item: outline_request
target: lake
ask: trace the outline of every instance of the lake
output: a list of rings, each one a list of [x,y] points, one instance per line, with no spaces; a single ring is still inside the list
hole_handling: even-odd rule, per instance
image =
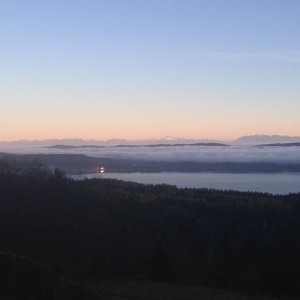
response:
[[[135,182],[146,184],[162,184],[162,183],[174,185],[180,188],[208,188],[228,190],[249,191],[255,191],[276,194],[300,193],[300,173],[250,173],[187,173],[163,172],[161,173],[115,173],[91,174],[72,176],[74,179],[93,178],[105,178],[116,179]]]

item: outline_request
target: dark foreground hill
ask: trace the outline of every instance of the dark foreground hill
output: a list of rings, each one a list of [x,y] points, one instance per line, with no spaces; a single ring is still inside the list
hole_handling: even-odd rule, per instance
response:
[[[30,258],[16,255],[5,252],[0,252],[0,294],[1,300],[10,299],[24,299],[63,300],[67,299],[78,300],[95,300],[106,299],[95,290],[84,285],[73,282],[62,277],[56,273],[54,269],[40,263]]]
[[[253,300],[253,297],[219,289],[206,288],[200,286],[161,282],[147,280],[109,279],[103,279],[91,281],[86,284],[76,283],[55,274],[54,270],[27,257],[0,252],[0,276],[1,280],[0,297],[1,300],[18,300],[22,299],[39,300],[116,300],[136,299],[149,300],[154,300],[158,299],[171,300],[175,299],[180,300]],[[257,298],[258,300],[266,298]]]
[[[89,283],[117,279],[134,279],[142,282],[146,280],[219,288],[257,296],[266,295],[286,298],[300,296],[299,276],[300,270],[300,194],[281,196],[257,193],[247,193],[201,189],[180,189],[166,185],[144,185],[113,180],[95,180],[75,181],[65,178],[62,172],[57,170],[52,174],[44,167],[40,165],[15,170],[3,161],[0,173],[0,251],[2,251],[0,262],[1,277],[0,295],[10,298],[10,291],[20,289],[20,282],[25,282],[23,286],[35,285],[37,278],[31,268],[41,273],[42,286],[48,280],[58,283],[63,292],[67,285],[67,293],[72,292],[75,288],[71,282],[84,282]],[[58,298],[26,297],[19,299],[60,299]],[[6,264],[12,257],[16,259],[11,261],[13,268]],[[3,259],[4,255],[9,255],[9,259]]]

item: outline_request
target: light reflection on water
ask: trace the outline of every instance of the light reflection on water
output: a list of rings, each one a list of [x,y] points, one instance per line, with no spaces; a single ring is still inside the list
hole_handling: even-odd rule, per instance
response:
[[[92,178],[106,178],[137,182],[147,184],[162,184],[162,183],[174,185],[181,188],[208,188],[230,190],[267,192],[268,193],[277,194],[300,193],[300,173],[241,173],[187,173],[163,172],[161,173],[114,173],[94,174],[90,174],[74,176],[75,179]]]

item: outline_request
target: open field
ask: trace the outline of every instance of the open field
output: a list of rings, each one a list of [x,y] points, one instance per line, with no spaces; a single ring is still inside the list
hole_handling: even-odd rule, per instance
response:
[[[196,286],[192,286],[179,284],[163,283],[144,280],[139,281],[129,280],[105,280],[93,284],[93,288],[106,299],[114,300],[129,299],[154,300],[264,300],[274,300],[277,298],[261,297],[255,297],[243,295],[219,289],[212,289]]]

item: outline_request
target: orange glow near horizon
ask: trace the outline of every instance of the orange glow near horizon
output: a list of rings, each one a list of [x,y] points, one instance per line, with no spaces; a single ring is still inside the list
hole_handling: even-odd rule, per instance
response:
[[[222,131],[217,128],[211,128],[210,131],[200,130],[182,130],[178,131],[174,130],[159,130],[159,128],[152,128],[148,130],[142,128],[133,132],[133,128],[124,128],[124,131],[118,130],[116,128],[99,133],[97,129],[89,130],[87,131],[81,128],[81,130],[75,130],[71,128],[62,128],[60,131],[59,128],[44,130],[42,128],[35,130],[30,129],[21,131],[16,129],[8,131],[2,131],[0,137],[0,141],[7,142],[22,140],[36,140],[59,139],[71,139],[94,140],[100,140],[102,141],[114,139],[139,140],[162,139],[168,137],[198,139],[207,139],[225,141],[229,142],[243,136],[259,134],[268,135],[280,135],[299,136],[299,133],[291,131],[287,132],[283,130],[271,131],[257,131],[252,129],[236,131]]]
[[[117,139],[138,140],[163,138],[167,136],[182,138],[205,139],[211,139],[225,141],[232,141],[242,136],[258,134],[300,136],[300,128],[297,116],[298,111],[294,111],[294,115],[290,114],[288,119],[279,118],[279,112],[275,119],[271,119],[271,116],[258,119],[254,119],[252,115],[245,112],[233,115],[226,115],[221,111],[212,110],[214,115],[203,112],[199,109],[189,112],[175,112],[167,113],[154,111],[144,114],[131,113],[124,116],[122,112],[102,114],[100,119],[95,111],[86,111],[82,115],[78,112],[68,116],[63,112],[56,114],[53,112],[48,114],[46,110],[39,114],[33,114],[25,118],[20,114],[12,120],[4,115],[0,122],[0,141],[31,140],[78,138],[85,140],[104,140]]]

